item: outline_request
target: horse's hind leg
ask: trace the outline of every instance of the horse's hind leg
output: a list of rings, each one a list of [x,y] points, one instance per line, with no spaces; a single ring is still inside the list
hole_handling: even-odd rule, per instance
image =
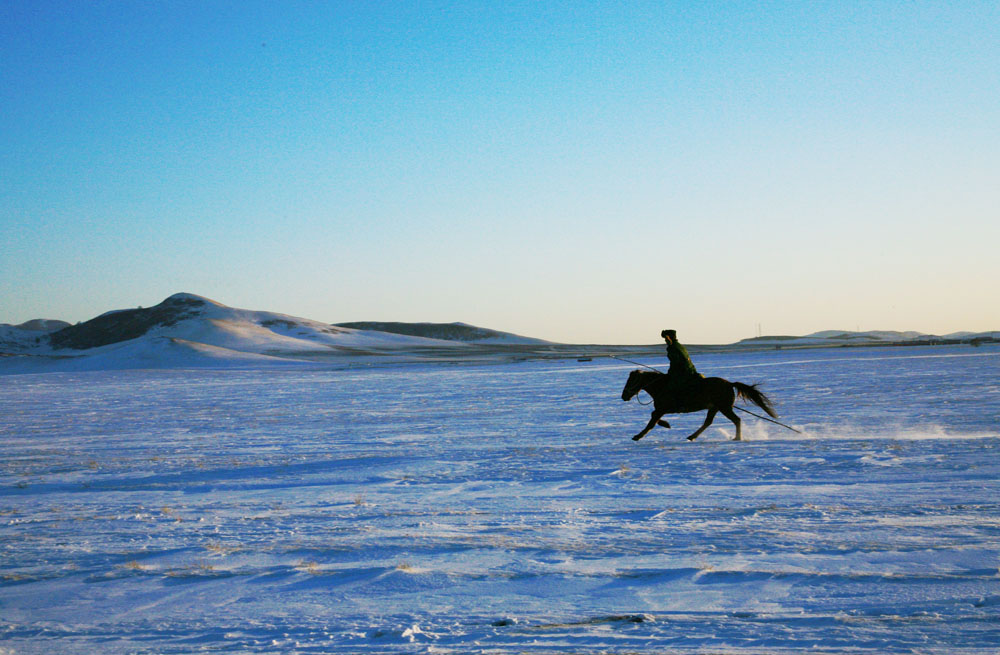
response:
[[[718,410],[713,408],[708,410],[705,420],[701,427],[697,429],[694,433],[687,437],[688,441],[693,441],[711,425]]]
[[[721,410],[727,418],[733,422],[736,428],[736,435],[733,440],[741,440],[741,420],[738,415],[736,415],[732,408],[725,408]]]

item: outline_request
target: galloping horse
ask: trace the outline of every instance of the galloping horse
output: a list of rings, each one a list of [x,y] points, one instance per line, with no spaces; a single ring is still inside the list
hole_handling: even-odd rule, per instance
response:
[[[666,414],[685,413],[708,410],[704,424],[686,439],[694,441],[711,423],[719,411],[736,425],[736,440],[741,440],[741,419],[732,411],[737,398],[750,401],[775,418],[778,418],[769,399],[753,385],[729,381],[718,377],[696,378],[680,398],[667,388],[667,375],[659,372],[635,370],[630,373],[622,393],[622,401],[629,401],[643,389],[654,399],[654,409],[650,421],[641,432],[631,438],[637,441],[643,437],[658,424],[669,429],[669,422],[660,419]]]

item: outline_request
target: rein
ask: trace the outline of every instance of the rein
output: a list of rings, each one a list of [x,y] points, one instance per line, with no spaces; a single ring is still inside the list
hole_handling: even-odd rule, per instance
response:
[[[650,394],[651,401],[643,404],[639,398],[639,392],[637,391],[634,397],[637,403],[643,406],[647,406],[654,403],[655,399],[654,400]],[[642,388],[638,391],[644,391]],[[649,395],[648,393],[647,391],[647,395]]]

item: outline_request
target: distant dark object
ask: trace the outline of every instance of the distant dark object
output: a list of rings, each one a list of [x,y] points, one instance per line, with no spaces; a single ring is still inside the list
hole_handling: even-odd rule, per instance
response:
[[[646,391],[654,400],[654,409],[650,421],[641,432],[632,438],[637,441],[642,438],[658,424],[669,429],[669,422],[660,419],[667,414],[689,413],[704,410],[708,411],[703,425],[687,438],[694,441],[711,423],[719,411],[736,425],[736,440],[741,440],[741,420],[733,410],[737,398],[752,402],[772,417],[778,418],[769,399],[753,385],[730,381],[717,377],[692,379],[690,385],[680,393],[671,388],[666,374],[654,371],[633,370],[630,374],[622,392],[622,401],[629,401],[641,391]]]

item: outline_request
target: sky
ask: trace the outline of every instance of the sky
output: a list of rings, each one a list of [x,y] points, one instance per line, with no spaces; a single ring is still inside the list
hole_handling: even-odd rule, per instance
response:
[[[274,311],[322,321],[456,321],[566,343],[653,344],[668,327],[687,343],[727,343],[758,335],[800,335],[822,330],[914,330],[930,333],[1000,330],[997,245],[1000,239],[1000,4],[993,2],[356,2],[89,2],[8,0],[0,4],[0,323],[46,318],[80,322],[112,309],[154,305],[175,292],[192,292],[234,307]]]

